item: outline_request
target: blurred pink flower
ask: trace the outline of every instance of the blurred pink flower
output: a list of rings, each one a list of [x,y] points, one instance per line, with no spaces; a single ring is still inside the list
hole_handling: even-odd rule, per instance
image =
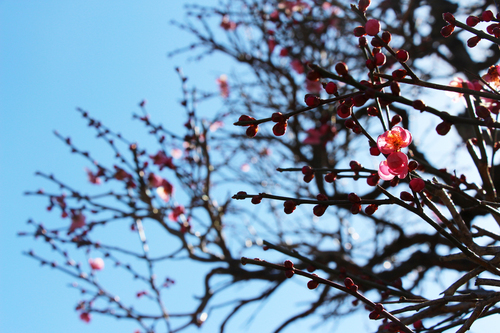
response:
[[[171,169],[175,169],[176,168],[172,161],[172,157],[168,157],[162,150],[158,151],[156,155],[150,155],[149,157],[153,160],[153,164],[158,165],[159,165],[161,171],[163,167],[167,167]]]
[[[313,93],[318,93],[323,89],[322,85],[320,81],[314,81],[306,79],[305,81],[306,89],[308,92]]]
[[[70,234],[76,230],[76,229],[81,228],[85,225],[85,216],[79,211],[76,213],[72,213],[71,219],[71,223],[70,227],[68,231],[68,234]]]
[[[86,174],[87,172],[89,182],[91,182],[93,184],[101,184],[101,179],[99,177],[99,173],[93,174],[91,170],[87,168],[85,168]]]
[[[169,213],[168,218],[173,221],[177,222],[180,215],[184,214],[185,211],[184,206],[180,205],[180,206],[173,207],[175,208]]]
[[[217,77],[216,81],[219,86],[220,91],[220,95],[224,98],[228,98],[229,96],[229,86],[227,82],[227,75],[223,74],[218,78]]]
[[[166,202],[168,202],[169,201],[171,196],[173,193],[174,189],[173,185],[169,182],[167,180],[163,179],[160,187],[157,188],[157,193],[160,197],[160,198]]]
[[[303,142],[304,144],[315,145],[324,145],[333,138],[336,134],[335,128],[328,124],[323,124],[318,128],[314,128],[307,131],[308,135]]]
[[[85,322],[88,323],[91,321],[91,316],[90,314],[86,312],[82,312],[80,315],[80,319]]]
[[[452,87],[456,87],[460,88],[464,87],[464,83],[466,86],[466,88],[478,91],[482,89],[482,84],[478,81],[466,81],[461,78],[457,77],[456,77],[448,84]],[[463,96],[463,94],[461,93],[456,92],[446,91],[446,95],[452,98],[454,102],[458,101],[459,98]]]
[[[92,269],[93,270],[100,270],[104,269],[104,262],[102,258],[98,258],[92,259],[94,258],[89,258],[88,262]]]
[[[491,66],[488,70],[487,74],[486,74],[481,77],[493,87],[495,88],[499,88],[500,86],[500,65],[496,65],[498,66]]]
[[[225,15],[222,18],[220,25],[224,30],[229,31],[233,31],[237,28],[237,24],[229,19],[229,16]]]
[[[294,71],[295,70],[298,74],[303,74],[304,72],[304,67],[300,60],[296,59],[295,59],[290,62],[290,65]]]

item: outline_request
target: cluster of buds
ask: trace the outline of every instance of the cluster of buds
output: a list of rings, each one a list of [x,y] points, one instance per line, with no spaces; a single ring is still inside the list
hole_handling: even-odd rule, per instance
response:
[[[246,131],[246,135],[251,138],[256,136],[256,133],[257,135],[259,129],[257,124],[250,124],[252,125],[248,125],[249,126]],[[238,121],[242,122],[243,121],[255,121],[255,118],[245,115],[241,115],[243,116],[240,116]],[[242,125],[242,126],[246,126],[247,125]]]
[[[277,112],[272,114],[272,118],[271,116],[272,121],[276,123],[273,127],[273,131],[274,135],[279,136],[281,136],[285,134],[287,127],[287,122],[288,118],[284,116],[281,112]]]

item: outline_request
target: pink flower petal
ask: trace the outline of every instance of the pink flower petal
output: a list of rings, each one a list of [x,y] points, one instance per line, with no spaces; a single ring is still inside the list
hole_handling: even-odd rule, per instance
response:
[[[380,178],[388,181],[393,179],[394,177],[394,176],[390,171],[388,166],[387,165],[387,161],[384,161],[380,163],[378,173]]]

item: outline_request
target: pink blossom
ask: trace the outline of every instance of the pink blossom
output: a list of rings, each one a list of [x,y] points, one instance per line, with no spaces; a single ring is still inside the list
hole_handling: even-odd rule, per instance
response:
[[[80,319],[85,322],[88,323],[91,321],[91,316],[90,314],[86,312],[82,312],[80,315]]]
[[[318,93],[323,89],[322,85],[320,81],[314,81],[306,79],[305,81],[306,89],[308,92],[313,93]]]
[[[388,155],[387,160],[380,163],[378,173],[381,179],[386,180],[390,180],[397,176],[401,179],[405,178],[408,173],[408,156],[399,150],[408,146],[412,142],[412,137],[410,132],[398,126],[397,126],[378,137],[377,142],[378,149],[384,154]]]
[[[296,59],[293,59],[290,64],[293,69],[299,74],[303,74],[304,72],[304,67],[300,60]]]
[[[209,126],[209,130],[212,132],[214,132],[218,130],[218,129],[223,127],[224,125],[225,124],[221,121],[215,121]],[[182,152],[181,153],[182,155]]]
[[[229,19],[229,16],[225,15],[222,18],[220,25],[224,30],[229,31],[233,31],[237,28],[237,24]]]
[[[153,173],[150,173],[148,176],[148,182],[151,187],[155,187],[156,188],[161,186],[163,181],[163,178]]]
[[[500,65],[496,65],[498,66],[491,66],[488,70],[487,74],[483,75],[482,78],[491,85],[495,88],[496,88],[500,87]]]
[[[104,269],[104,262],[102,258],[98,258],[92,259],[94,258],[89,258],[88,262],[92,269],[93,270],[100,270]]]
[[[185,211],[184,206],[180,205],[181,206],[177,206],[169,213],[168,218],[173,221],[177,222],[180,215],[184,214]]]
[[[89,182],[93,184],[101,184],[101,179],[99,177],[99,173],[93,174],[91,170],[87,168],[85,168],[86,174],[87,172]]]
[[[177,148],[173,148],[170,153],[171,153],[172,157],[175,159],[180,159],[178,158],[182,157],[182,155],[183,153],[181,149]]]
[[[333,139],[336,134],[335,128],[328,124],[323,124],[318,128],[314,128],[307,131],[308,135],[303,142],[304,144],[315,145],[326,145],[327,142]]]
[[[223,74],[218,78],[217,77],[216,81],[219,86],[220,91],[220,95],[224,98],[228,98],[229,96],[229,86],[227,82],[227,75]]]
[[[460,88],[464,87],[464,86],[469,89],[478,91],[482,89],[482,84],[478,81],[466,81],[459,77],[455,77],[450,83],[449,85],[452,87],[456,87]],[[452,98],[455,103],[459,98],[463,96],[463,94],[462,93],[447,91],[446,94],[447,95]]]
[[[275,41],[274,37],[270,37],[268,40],[268,48],[270,53],[272,53],[274,51],[275,47],[277,44],[276,39]]]
[[[397,126],[379,136],[377,140],[377,145],[380,151],[384,154],[388,154],[399,151],[402,148],[408,147],[412,140],[411,132],[398,126]]]
[[[162,150],[158,151],[156,155],[150,155],[149,157],[153,160],[153,164],[158,165],[159,165],[161,171],[163,167],[167,167],[171,169],[175,169],[176,168],[174,164],[172,162],[172,157],[167,157],[165,153]]]
[[[76,229],[81,228],[85,225],[85,217],[82,213],[78,211],[77,213],[72,213],[71,220],[72,221],[70,227],[68,231],[68,234],[70,234],[76,230]]]
[[[160,197],[160,198],[166,202],[168,202],[169,201],[171,196],[173,193],[174,189],[173,185],[169,182],[167,180],[163,179],[160,187],[157,188],[157,193]]]

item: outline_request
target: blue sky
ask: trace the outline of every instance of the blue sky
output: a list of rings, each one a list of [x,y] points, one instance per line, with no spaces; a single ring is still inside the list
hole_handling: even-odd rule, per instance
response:
[[[70,136],[76,144],[97,154],[105,155],[101,145],[93,139],[94,134],[74,109],[79,106],[129,138],[140,142],[146,138],[143,127],[130,119],[133,112],[139,112],[138,103],[144,99],[148,99],[147,110],[159,121],[167,122],[172,126],[182,126],[184,119],[179,103],[180,97],[180,85],[174,67],[182,66],[186,75],[201,89],[216,91],[215,79],[221,74],[230,72],[226,61],[213,57],[200,62],[187,61],[185,54],[172,58],[165,56],[169,51],[188,45],[192,37],[168,23],[174,18],[182,21],[184,1],[76,1],[0,1],[0,127],[0,167],[4,176],[0,181],[0,332],[25,332],[50,333],[67,332],[69,327],[73,333],[94,332],[132,332],[138,328],[136,324],[95,315],[90,324],[83,323],[74,309],[79,299],[79,293],[68,286],[74,279],[46,267],[40,268],[37,262],[21,254],[25,250],[33,249],[51,259],[52,255],[45,245],[30,238],[16,236],[17,232],[30,229],[25,222],[31,218],[48,225],[61,223],[57,213],[46,212],[47,200],[23,195],[24,191],[51,188],[50,184],[34,174],[37,170],[53,174],[78,188],[88,186],[84,170],[88,163],[80,157],[70,154],[69,149],[52,134],[56,129],[64,136]],[[280,323],[275,321],[276,315],[287,316],[296,312],[294,308],[283,309],[283,299],[288,293],[300,294],[306,292],[305,288],[294,290],[299,282],[294,282],[275,299],[267,302],[266,311],[260,311],[259,315],[272,314],[269,323],[260,319],[260,326],[253,326],[250,331],[274,327]],[[200,287],[188,281],[177,281],[174,303],[187,304]],[[195,267],[179,267],[179,277],[196,274]],[[244,329],[248,313],[235,320],[234,330]],[[215,331],[219,321],[208,320],[203,331]],[[198,1],[208,5],[209,1]]]
[[[217,57],[208,58],[202,62],[188,62],[185,54],[167,59],[166,53],[191,42],[193,37],[168,23],[174,18],[182,21],[184,1],[25,1],[3,0],[0,5],[0,170],[3,176],[0,181],[0,332],[23,332],[52,333],[67,332],[69,327],[73,333],[94,332],[132,332],[139,327],[129,323],[95,315],[90,325],[81,322],[74,310],[79,294],[68,286],[73,280],[62,274],[40,266],[20,253],[31,248],[43,252],[44,246],[33,242],[31,238],[16,237],[17,231],[30,230],[25,223],[30,218],[50,224],[51,219],[58,219],[57,215],[46,213],[44,200],[23,195],[24,191],[46,187],[48,183],[33,175],[37,170],[52,173],[78,186],[87,186],[84,171],[85,161],[69,153],[68,149],[52,133],[55,129],[64,135],[69,135],[81,146],[101,153],[99,144],[92,139],[93,132],[89,130],[74,108],[81,107],[128,137],[140,141],[146,137],[142,127],[131,120],[132,113],[140,111],[137,106],[142,99],[148,99],[148,109],[156,119],[180,127],[184,119],[178,105],[180,98],[180,84],[173,67],[182,66],[186,74],[203,90],[216,90],[215,79],[221,74],[230,72],[226,62]],[[269,319],[268,325],[254,326],[249,331],[268,331],[278,314],[295,313],[288,293],[304,293],[297,282],[292,282],[278,297],[270,301],[259,315]],[[291,332],[301,329],[308,330],[309,325],[295,325]],[[216,321],[202,331],[215,331]],[[355,321],[364,329],[367,321],[365,317],[363,321]],[[234,330],[243,329],[244,325],[234,325]],[[243,323],[247,318],[242,316],[237,319]],[[200,3],[216,3],[211,0]],[[347,326],[353,328],[353,320]],[[340,325],[338,332],[344,331]],[[182,301],[180,292],[177,297]]]

